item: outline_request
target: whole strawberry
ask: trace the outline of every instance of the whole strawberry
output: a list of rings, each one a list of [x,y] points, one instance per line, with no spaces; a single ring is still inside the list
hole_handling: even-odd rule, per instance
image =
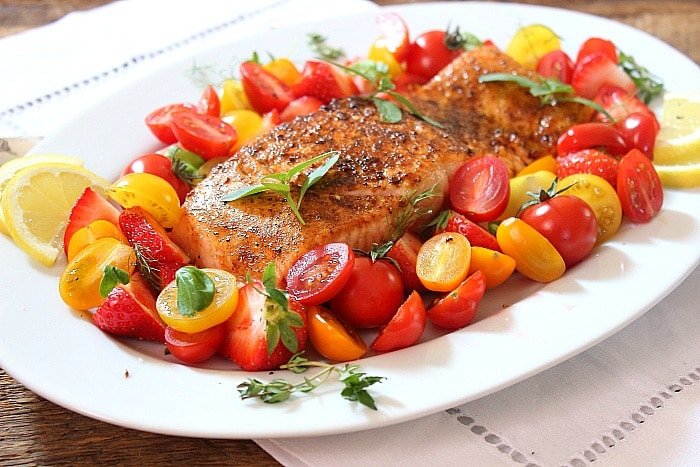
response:
[[[584,150],[568,154],[557,158],[557,178],[562,179],[573,174],[584,173],[596,175],[603,178],[615,187],[617,182],[618,160],[600,151],[593,149]]]

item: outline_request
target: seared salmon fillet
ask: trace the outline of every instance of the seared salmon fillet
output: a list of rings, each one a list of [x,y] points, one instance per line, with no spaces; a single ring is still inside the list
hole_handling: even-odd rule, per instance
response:
[[[238,275],[261,273],[267,263],[274,261],[278,275],[285,274],[297,257],[316,246],[331,242],[344,242],[357,249],[367,250],[388,240],[399,218],[409,209],[411,195],[432,189],[437,195],[425,201],[423,207],[436,213],[442,204],[450,178],[457,168],[469,158],[491,153],[504,159],[513,173],[536,157],[551,153],[557,137],[574,123],[590,119],[591,114],[585,107],[571,103],[543,106],[525,90],[511,83],[480,84],[477,80],[480,73],[511,71],[526,74],[517,64],[493,47],[485,47],[463,54],[431,81],[410,96],[417,108],[443,124],[444,128],[435,127],[405,112],[402,121],[394,124],[382,123],[372,102],[359,97],[337,100],[312,114],[281,125],[244,147],[230,159],[214,168],[211,174],[192,191],[184,204],[181,219],[172,232],[173,239],[193,258],[198,266],[220,268]],[[332,150],[341,152],[339,160],[326,176],[306,193],[300,211],[307,224],[301,225],[281,195],[264,193],[229,202],[221,201],[223,196],[241,187],[256,184],[264,175],[286,171],[296,164]]]

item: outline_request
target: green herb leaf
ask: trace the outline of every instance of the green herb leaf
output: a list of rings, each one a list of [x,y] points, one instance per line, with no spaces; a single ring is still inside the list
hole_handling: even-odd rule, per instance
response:
[[[376,107],[378,111],[380,116],[380,121],[388,123],[396,123],[402,120],[402,112],[400,108],[393,103],[387,100],[375,96],[372,100]]]
[[[326,42],[327,38],[317,33],[310,33],[306,36],[308,40],[307,44],[314,55],[318,58],[326,60],[337,60],[345,55],[344,49],[329,46]]]
[[[215,292],[215,286],[213,280],[203,271],[193,266],[186,266],[177,270],[176,274],[177,296],[177,305],[181,315],[190,317],[194,316],[196,312],[202,310],[212,303]]]
[[[292,329],[288,321],[282,321],[278,327],[279,329],[280,337],[284,346],[291,352],[294,353],[298,352],[298,341],[295,333]],[[296,313],[290,313],[290,315],[296,315]],[[303,326],[303,323],[300,325]]]
[[[165,154],[168,157],[173,160],[178,159],[197,170],[205,163],[204,159],[195,153],[183,149],[176,144],[173,144],[166,149]]]
[[[389,76],[389,67],[385,62],[366,59],[354,63],[348,67],[343,67],[345,70],[355,74],[367,80],[371,83],[376,84],[380,87],[379,84],[381,80]],[[384,83],[386,87],[389,83]],[[338,66],[340,65],[336,64],[334,65]]]
[[[99,292],[101,297],[107,297],[112,290],[119,284],[128,284],[130,281],[130,277],[127,272],[113,265],[106,265],[103,270],[103,275],[99,287]]]
[[[259,56],[260,55],[256,52],[258,51],[253,51],[252,54],[251,58],[248,60],[257,64],[261,64]]]
[[[268,322],[266,328],[266,347],[268,356],[272,354],[277,346],[279,342],[280,338],[280,326],[277,324]]]
[[[664,89],[663,81],[660,78],[653,74],[646,68],[637,63],[635,59],[631,56],[619,50],[619,64],[634,82],[637,88],[637,95],[648,105],[653,98],[663,93]]]
[[[244,186],[225,195],[220,199],[223,201],[235,201],[242,198],[269,190],[269,188],[267,188],[262,184],[255,184],[257,185]]]
[[[451,214],[451,210],[447,209],[440,212],[436,218],[431,221],[428,225],[428,227],[434,226],[434,231],[436,232],[444,229],[447,227]]]
[[[444,39],[444,43],[447,48],[451,50],[472,50],[482,46],[485,44],[476,36],[468,32],[461,32],[458,25],[452,31],[448,25],[448,27]]]
[[[265,288],[267,290],[274,288],[276,284],[275,273],[275,266],[273,262],[269,262],[266,266],[263,272],[262,277],[262,281]]]
[[[319,167],[310,173],[304,181],[301,188],[297,206],[300,207],[303,198],[307,190],[325,176],[330,169],[338,162],[340,153],[339,151],[330,151],[331,156]]]

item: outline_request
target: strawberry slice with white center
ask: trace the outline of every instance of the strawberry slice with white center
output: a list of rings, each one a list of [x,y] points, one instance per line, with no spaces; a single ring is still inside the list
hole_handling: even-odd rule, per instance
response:
[[[96,220],[106,220],[118,226],[119,210],[104,197],[88,187],[84,191],[72,209],[69,217],[69,221],[64,234],[64,250],[66,254],[70,240],[74,233],[81,228],[86,226]]]
[[[608,85],[616,86],[621,88],[629,94],[633,95],[636,91],[636,86],[627,73],[608,57],[604,55],[597,54],[586,57],[580,62],[576,64],[571,83],[576,93],[584,98],[593,99],[602,87]]]
[[[128,284],[118,284],[108,295],[105,301],[92,316],[93,322],[102,330],[110,334],[165,343],[164,335],[166,327],[160,318],[156,310],[156,302],[144,279],[139,273],[135,273]]]
[[[137,255],[139,271],[152,286],[158,291],[175,279],[175,274],[178,269],[190,263],[190,258],[176,243],[172,241],[165,230],[149,213],[139,207],[135,207],[124,210],[119,217],[119,226]]]

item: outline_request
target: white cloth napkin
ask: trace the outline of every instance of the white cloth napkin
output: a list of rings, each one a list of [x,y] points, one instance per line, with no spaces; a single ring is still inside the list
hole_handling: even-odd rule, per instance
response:
[[[543,373],[497,393],[426,418],[376,430],[317,438],[255,440],[284,465],[569,465],[577,467],[594,463],[606,465],[692,465],[700,463],[700,322],[699,309],[700,271],[696,269],[676,291],[624,330],[591,349]],[[0,137],[45,136],[94,101],[167,62],[190,54],[194,47],[206,47],[254,32],[263,25],[284,24],[375,9],[375,5],[362,0],[270,0],[246,1],[210,0],[197,2],[162,0],[127,0],[82,13],[74,13],[49,26],[0,40],[0,60],[13,66],[0,77]]]

